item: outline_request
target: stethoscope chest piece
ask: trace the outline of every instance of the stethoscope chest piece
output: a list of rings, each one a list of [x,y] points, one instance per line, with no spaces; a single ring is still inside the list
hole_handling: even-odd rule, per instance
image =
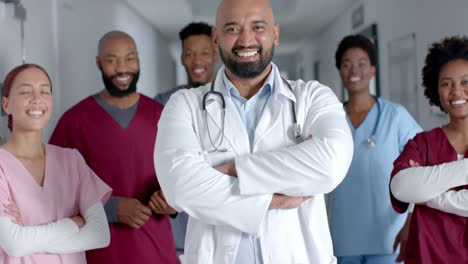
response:
[[[381,111],[382,111],[380,103],[377,97],[373,96],[377,106],[377,119],[374,125],[374,127],[372,131],[372,133],[368,139],[367,137],[367,148],[372,149],[376,147],[376,140],[375,136],[379,125],[381,115]],[[344,104],[346,107],[347,102],[345,102]]]
[[[302,133],[302,130],[300,125],[296,120],[293,126],[293,128],[294,138],[298,141],[300,141]]]
[[[210,90],[206,92],[203,96],[202,101],[202,110],[204,111],[204,115],[207,133],[208,133],[208,137],[213,148],[210,152],[209,150],[208,153],[213,152],[227,152],[227,149],[221,147],[224,140],[224,127],[225,117],[226,103],[224,97],[222,93],[214,90],[215,84],[216,79],[214,79],[210,86]],[[215,101],[214,97],[218,97],[220,103],[222,108],[221,134],[220,140],[216,144],[215,140],[213,140],[210,129],[208,125],[208,120],[207,105]],[[297,120],[295,105],[295,101],[291,100],[291,105],[293,124],[293,132],[294,136],[297,141],[301,141],[302,129],[300,125]],[[283,78],[281,78],[284,84],[288,87],[291,92],[293,92],[291,85]]]
[[[375,148],[376,144],[376,142],[374,136],[372,136],[368,138],[367,141],[367,147],[370,148]]]

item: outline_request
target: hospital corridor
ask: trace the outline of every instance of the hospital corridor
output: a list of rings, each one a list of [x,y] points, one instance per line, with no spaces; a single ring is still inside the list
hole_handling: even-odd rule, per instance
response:
[[[395,263],[468,264],[468,0],[29,0],[0,0],[0,92],[3,104],[0,113],[0,264],[111,264],[115,263],[170,264],[386,264]]]

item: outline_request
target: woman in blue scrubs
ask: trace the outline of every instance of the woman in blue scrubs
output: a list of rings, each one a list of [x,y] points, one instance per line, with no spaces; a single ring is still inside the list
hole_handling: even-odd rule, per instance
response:
[[[394,254],[397,243],[404,245],[408,232],[405,222],[407,216],[398,214],[393,211],[391,204],[388,184],[393,166],[393,162],[399,155],[407,141],[422,129],[405,108],[397,104],[370,94],[370,82],[376,72],[376,48],[370,40],[360,35],[352,35],[344,38],[339,44],[335,57],[340,76],[349,96],[349,100],[343,104],[347,115],[347,120],[353,135],[354,145],[354,156],[348,173],[344,180],[333,192],[331,200],[331,230],[334,247],[334,252],[338,259],[338,264],[352,264],[356,263],[377,264],[395,263],[402,260],[402,255]]]

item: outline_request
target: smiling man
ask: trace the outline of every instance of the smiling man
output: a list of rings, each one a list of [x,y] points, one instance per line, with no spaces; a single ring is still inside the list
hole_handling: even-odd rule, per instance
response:
[[[212,84],[193,89],[183,89],[172,95],[165,107],[158,126],[159,130],[154,152],[155,164],[161,186],[169,204],[178,211],[184,211],[189,215],[184,252],[181,258],[183,264],[218,264],[335,263],[327,220],[323,194],[331,191],[339,184],[345,175],[352,158],[353,144],[351,135],[342,106],[331,89],[315,81],[306,82],[283,80],[277,67],[272,61],[275,48],[279,43],[279,27],[275,21],[270,3],[266,0],[222,0],[217,10],[216,27],[212,34],[213,42],[218,50],[224,65],[218,72]]]
[[[160,205],[163,201],[152,160],[153,147],[157,132],[157,124],[163,106],[136,91],[140,71],[138,53],[135,42],[128,34],[118,31],[112,31],[107,33],[100,39],[96,59],[97,68],[101,71],[104,88],[100,92],[85,99],[71,108],[61,117],[49,142],[60,146],[78,149],[94,172],[113,189],[112,197],[105,205],[106,214],[110,224],[111,240],[110,246],[106,248],[87,252],[87,264],[123,263],[151,263],[178,264],[167,214],[176,213],[165,206],[155,206],[153,200],[158,199]]]
[[[190,23],[180,31],[179,36],[182,43],[182,48],[181,61],[186,71],[188,82],[187,84],[178,86],[166,92],[157,95],[154,99],[161,104],[166,104],[172,94],[181,89],[188,89],[204,85],[212,81],[214,77],[214,71],[215,65],[218,59],[218,54],[212,43],[211,36],[212,26],[202,22],[197,23]],[[185,239],[188,217],[186,213],[180,212],[179,214],[173,215],[170,219],[173,234],[177,252],[177,255],[181,255],[184,250]]]
[[[192,88],[204,85],[213,80],[214,76],[214,71],[215,65],[218,59],[218,54],[212,43],[211,36],[212,27],[206,23],[201,22],[197,23],[191,23],[182,29],[179,34],[179,37],[182,43],[182,48],[181,61],[186,71],[188,82],[187,84],[178,86],[166,92],[159,94],[154,99],[162,104],[166,104],[170,96],[177,91],[184,88]]]

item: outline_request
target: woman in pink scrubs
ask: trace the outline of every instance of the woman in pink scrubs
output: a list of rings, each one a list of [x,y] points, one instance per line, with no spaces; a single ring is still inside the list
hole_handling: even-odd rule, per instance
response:
[[[102,204],[108,199],[112,190],[93,173],[77,150],[58,147],[42,143],[43,128],[50,118],[52,110],[52,88],[50,79],[47,73],[42,67],[32,64],[26,64],[15,68],[6,76],[3,88],[2,107],[8,115],[11,136],[0,148],[0,263],[6,264],[53,263],[81,264],[86,262],[84,250],[108,246],[110,239],[108,225]]]
[[[448,114],[449,120],[447,124],[418,134],[408,142],[400,156],[394,163],[394,168],[390,184],[392,204],[395,210],[400,213],[405,211],[409,203],[416,204],[412,216],[409,229],[409,234],[404,262],[410,264],[468,263],[468,238],[467,234],[468,218],[468,37],[455,36],[447,38],[438,43],[433,44],[428,53],[423,70],[423,84],[425,88],[425,94],[431,104],[437,106]]]

